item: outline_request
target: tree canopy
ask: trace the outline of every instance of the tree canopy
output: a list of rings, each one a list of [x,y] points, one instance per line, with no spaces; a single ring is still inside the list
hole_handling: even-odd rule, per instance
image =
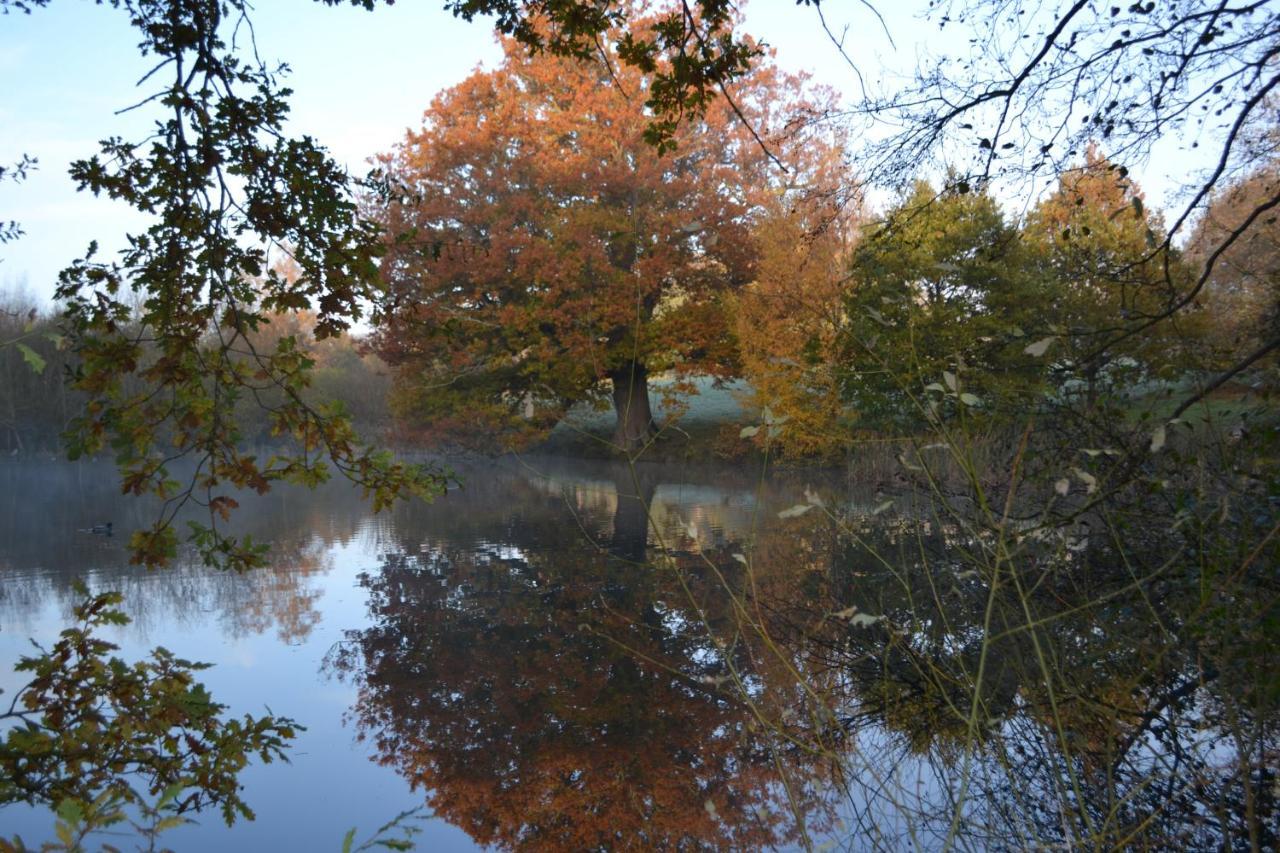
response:
[[[428,472],[395,467],[359,443],[341,419],[299,401],[310,365],[294,351],[252,352],[259,369],[245,373],[230,353],[271,310],[315,308],[321,335],[337,331],[379,300],[376,236],[357,220],[346,177],[311,139],[288,139],[282,130],[288,102],[276,74],[236,32],[250,11],[244,0],[112,0],[142,33],[141,51],[158,59],[147,86],[163,80],[139,105],[157,109],[156,133],[146,141],[107,140],[101,157],[80,162],[73,172],[84,188],[123,199],[158,219],[115,263],[90,253],[66,273],[60,292],[70,305],[71,347],[84,356],[79,385],[95,399],[72,447],[90,452],[111,443],[119,453],[127,488],[210,505],[206,555],[233,565],[253,563],[253,550],[231,547],[216,534],[224,482],[262,488],[280,477],[314,480],[328,474],[313,452],[323,448],[336,468],[369,486],[382,499],[439,486]],[[961,192],[1000,178],[1031,178],[1068,169],[1092,138],[1105,141],[1120,171],[1139,164],[1159,138],[1190,129],[1219,152],[1161,238],[1167,251],[1214,189],[1275,147],[1264,129],[1277,82],[1272,60],[1280,18],[1266,3],[1228,7],[1197,0],[1109,7],[1078,2],[1061,9],[1019,3],[995,10],[980,4],[940,4],[931,11],[940,26],[971,28],[973,52],[938,56],[921,64],[915,84],[882,96],[872,92],[846,114],[891,122],[896,132],[867,134],[858,158],[864,181],[902,186],[930,163],[959,162],[945,189]],[[627,74],[642,76],[642,139],[660,151],[679,150],[682,128],[712,120],[718,110],[738,118],[738,131],[773,156],[768,122],[760,123],[747,94],[764,55],[761,45],[741,34],[731,3],[701,0],[653,13],[640,3],[573,0],[454,0],[445,7],[466,19],[488,16],[525,51],[587,63],[607,57],[611,88]],[[274,410],[278,430],[301,438],[308,455],[266,462],[236,452],[226,407],[269,388],[285,389],[285,403]],[[1193,305],[1226,250],[1280,202],[1280,195],[1268,192],[1203,254],[1202,270],[1183,282],[1165,281],[1171,295],[1157,313],[1134,313],[1109,334],[1125,340]],[[178,424],[178,455],[200,457],[211,474],[183,485],[168,479],[155,436]],[[295,252],[304,276],[250,293],[241,283],[267,267],[264,246]],[[173,550],[173,531],[163,522],[134,544],[139,560],[154,562]],[[144,313],[132,339],[120,332],[127,290],[140,293]],[[638,419],[618,437],[634,444],[647,414],[627,396],[622,402]],[[161,390],[146,401],[121,390],[133,375]],[[48,0],[0,0],[3,11],[30,11]],[[1150,88],[1138,67],[1157,66],[1160,85]],[[1272,335],[1249,358],[1280,344]],[[376,0],[350,0],[352,5],[374,10]],[[539,399],[517,397],[538,413]]]
[[[993,197],[983,192],[960,193],[952,189],[940,192],[922,180],[881,218],[871,224],[851,260],[850,283],[846,297],[847,323],[842,335],[847,397],[859,412],[862,426],[918,424],[924,409],[918,399],[927,386],[940,385],[954,404],[981,397],[989,408],[1003,398],[1019,397],[1031,380],[1020,340],[1034,312],[1018,229],[1008,222]]]
[[[208,509],[208,523],[192,527],[192,540],[210,563],[240,568],[260,563],[263,548],[224,537],[219,527],[236,505],[229,488],[267,489],[274,480],[321,481],[335,469],[363,485],[380,507],[398,496],[435,494],[443,481],[438,471],[398,463],[360,441],[341,412],[313,406],[304,398],[312,361],[288,334],[269,352],[254,347],[253,338],[272,312],[314,309],[318,337],[339,334],[379,300],[376,235],[356,213],[348,177],[313,139],[284,133],[288,91],[247,34],[251,6],[244,0],[108,0],[128,17],[141,37],[138,49],[157,63],[140,84],[155,87],[133,108],[156,110],[156,124],[145,140],[105,139],[100,155],[73,163],[72,175],[81,189],[121,200],[155,219],[115,260],[101,258],[95,244],[61,276],[57,297],[65,304],[69,346],[79,360],[72,381],[89,402],[68,436],[71,455],[114,449],[126,492],[157,494],[168,504],[149,531],[139,531],[131,543],[136,561],[155,566],[173,555],[179,538],[173,524],[181,508],[195,501]],[[748,71],[760,48],[732,35],[732,7],[722,0],[705,0],[652,18],[644,30],[618,30],[613,54],[621,64],[650,73],[644,138],[660,149],[668,148],[678,127],[728,95],[727,84]],[[461,0],[446,7],[463,18],[493,14],[497,26],[527,50],[582,60],[595,51],[599,35],[639,14],[639,5]],[[266,393],[274,432],[295,438],[302,452],[262,459],[244,449],[233,412],[239,402]],[[288,253],[302,273],[290,281],[270,272],[270,252]],[[171,477],[169,465],[179,457],[197,460],[196,475],[183,483]],[[49,0],[0,0],[0,12],[31,12]],[[21,223],[5,222],[3,239],[18,237]],[[2,176],[22,176],[26,157]],[[351,0],[351,5],[375,9],[376,0]]]
[[[809,153],[819,160],[806,176],[810,189],[801,198],[784,192],[767,196],[752,236],[759,255],[753,281],[736,295],[732,311],[743,377],[751,387],[754,404],[771,411],[772,428],[755,434],[756,440],[797,455],[818,455],[834,457],[849,447],[851,432],[841,374],[840,334],[845,325],[844,295],[849,285],[848,265],[863,222],[859,187],[843,157],[843,148],[833,147]]]
[[[1055,335],[1055,355],[1064,359],[1062,366],[1071,379],[1082,382],[1088,399],[1095,399],[1100,385],[1116,381],[1117,370],[1143,377],[1172,374],[1174,369],[1189,367],[1189,346],[1199,337],[1199,312],[1192,305],[1140,335],[1123,334],[1141,320],[1158,316],[1185,294],[1194,276],[1177,251],[1169,246],[1160,216],[1146,207],[1141,189],[1124,171],[1092,145],[1080,164],[1063,173],[1054,192],[1042,200],[1030,214],[1024,231],[1035,266],[1039,289],[1038,303],[1053,321],[1039,330]]]
[[[649,118],[640,100],[655,78],[605,56],[597,60],[569,60],[545,54],[532,56],[510,39],[500,68],[476,74],[434,100],[424,126],[384,160],[392,189],[373,211],[389,235],[382,271],[389,293],[376,343],[382,356],[397,366],[401,411],[449,437],[477,436],[477,424],[516,440],[547,431],[575,401],[600,399],[611,391],[618,420],[615,442],[626,450],[640,448],[653,432],[647,378],[658,370],[726,376],[736,370],[736,349],[723,306],[724,296],[751,280],[757,258],[750,232],[762,201],[774,185],[767,155],[750,132],[763,133],[770,148],[787,158],[794,148],[821,144],[800,128],[819,108],[801,99],[800,84],[767,66],[758,67],[735,86],[736,103],[751,124],[744,126],[727,103],[709,104],[701,117],[686,119],[670,138],[674,149],[658,158],[645,140]]]
[[[1280,12],[1267,3],[1224,4],[1202,0],[1160,2],[1043,4],[1024,1],[998,5],[961,0],[929,5],[939,29],[957,30],[969,37],[965,48],[936,52],[919,62],[912,83],[887,92],[873,92],[849,114],[888,131],[873,135],[859,158],[868,182],[902,185],[915,179],[923,167],[952,167],[951,186],[960,191],[998,183],[1015,191],[1035,193],[1075,170],[1093,143],[1104,145],[1118,180],[1179,148],[1197,155],[1187,173],[1173,176],[1184,184],[1177,207],[1147,250],[1147,260],[1170,255],[1191,230],[1213,194],[1275,156],[1274,105],[1280,78],[1275,61],[1280,35]],[[1215,245],[1202,249],[1199,268],[1186,275],[1172,267],[1163,273],[1166,296],[1159,309],[1131,311],[1105,332],[1089,332],[1091,351],[1127,344],[1155,327],[1155,337],[1173,335],[1165,328],[1198,301],[1225,253],[1256,223],[1271,217],[1280,200],[1274,187],[1242,210],[1231,230],[1218,230]],[[1280,344],[1273,335],[1268,352]]]
[[[1252,212],[1280,192],[1280,162],[1270,158],[1248,174],[1217,191],[1188,243],[1187,254],[1197,268],[1234,234],[1240,232],[1220,254],[1206,285],[1205,306],[1213,328],[1221,332],[1224,338],[1218,342],[1228,355],[1240,359],[1257,359],[1280,345],[1280,236],[1275,213],[1256,218]]]

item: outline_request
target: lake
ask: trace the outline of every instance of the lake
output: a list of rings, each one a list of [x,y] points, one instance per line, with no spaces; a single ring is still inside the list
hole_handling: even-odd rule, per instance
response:
[[[149,572],[128,564],[125,542],[157,509],[121,494],[109,464],[13,462],[0,465],[0,683],[8,697],[22,682],[11,665],[35,641],[51,644],[76,602],[72,581],[123,592],[132,624],[107,634],[131,660],[160,645],[185,658],[215,664],[201,679],[232,714],[273,711],[305,724],[286,764],[254,765],[241,776],[256,819],[227,828],[214,812],[161,837],[176,850],[338,849],[350,827],[361,842],[402,812],[417,813],[421,849],[527,848],[1015,848],[1067,842],[1211,845],[1274,841],[1276,741],[1273,696],[1260,694],[1275,665],[1234,641],[1229,656],[1214,652],[1210,613],[1159,533],[1136,529],[1124,555],[1079,526],[1046,532],[1029,523],[993,534],[963,502],[920,501],[876,481],[855,483],[840,473],[509,458],[456,464],[463,485],[432,504],[414,503],[375,517],[347,483],[242,497],[234,528],[273,543],[271,567],[239,576],[206,569],[184,555],[169,569]],[[0,811],[0,832],[35,842],[51,836],[50,814],[9,806]],[[86,532],[110,519],[115,536]]]

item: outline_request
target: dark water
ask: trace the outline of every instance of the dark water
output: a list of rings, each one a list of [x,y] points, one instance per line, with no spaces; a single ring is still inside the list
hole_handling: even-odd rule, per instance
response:
[[[127,564],[124,541],[155,509],[120,496],[109,466],[23,463],[0,466],[0,685],[10,696],[19,683],[10,667],[30,638],[50,642],[74,605],[73,579],[122,592],[134,623],[110,636],[133,658],[156,645],[214,665],[203,680],[234,713],[271,709],[306,724],[288,763],[252,767],[242,778],[257,820],[226,829],[215,814],[163,836],[177,850],[335,850],[353,825],[362,839],[403,810],[427,809],[420,849],[531,848],[1017,848],[1087,839],[1096,844],[1274,845],[1276,737],[1266,644],[1214,645],[1225,629],[1157,537],[1123,560],[1079,530],[1019,537],[1018,571],[991,576],[976,556],[992,545],[962,517],[854,486],[833,475],[509,460],[463,467],[464,488],[439,501],[374,517],[346,485],[242,499],[238,525],[275,546],[272,567],[239,577],[180,561],[170,570],[149,573]],[[0,830],[32,841],[49,836],[49,816],[10,807],[0,811]],[[1275,590],[1264,581],[1249,618],[1267,618]],[[118,534],[110,539],[77,531],[110,518]]]

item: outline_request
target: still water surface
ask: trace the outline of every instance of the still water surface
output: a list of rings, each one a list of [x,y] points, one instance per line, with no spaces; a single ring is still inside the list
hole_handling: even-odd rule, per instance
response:
[[[208,570],[186,559],[168,570],[148,572],[127,563],[127,534],[151,521],[152,506],[120,495],[112,468],[101,464],[17,463],[0,466],[0,684],[9,696],[21,683],[11,666],[33,639],[48,645],[68,621],[77,577],[95,590],[120,589],[133,624],[108,635],[133,660],[160,644],[181,657],[213,663],[202,679],[232,713],[274,711],[307,726],[291,750],[291,763],[252,767],[244,774],[245,796],[258,818],[227,829],[215,814],[198,815],[199,825],[166,834],[165,841],[178,850],[337,849],[346,830],[358,825],[361,839],[400,812],[431,802],[437,815],[418,838],[422,849],[444,850],[532,839],[531,831],[587,842],[603,831],[654,833],[718,843],[743,832],[706,807],[713,787],[743,788],[742,815],[777,805],[774,780],[740,764],[727,743],[743,716],[697,684],[701,671],[716,669],[695,625],[682,623],[686,603],[643,562],[647,551],[664,544],[690,555],[744,541],[762,513],[788,506],[822,477],[763,481],[743,470],[643,467],[636,478],[628,468],[552,460],[508,460],[460,467],[465,485],[437,502],[373,516],[354,489],[338,482],[314,492],[283,487],[263,497],[241,497],[238,529],[274,544],[271,568],[241,576]],[[651,621],[663,636],[653,670],[628,655],[624,636],[579,629]],[[49,836],[52,821],[44,815],[13,808],[0,811],[0,831],[32,841]],[[107,519],[115,524],[110,539],[84,530]],[[775,839],[771,815],[751,839]],[[679,656],[687,673],[663,673]],[[521,826],[547,820],[555,829]]]
[[[451,850],[481,846],[562,849],[669,848],[1016,849],[1086,840],[1093,846],[1267,847],[1276,843],[1275,662],[1257,633],[1235,637],[1275,609],[1274,570],[1262,566],[1238,575],[1231,609],[1208,610],[1204,585],[1167,531],[1130,526],[1124,553],[1076,528],[1002,535],[995,575],[983,568],[994,541],[954,504],[946,511],[833,475],[710,467],[623,466],[548,459],[507,460],[460,465],[463,489],[375,517],[346,484],[242,498],[236,524],[274,546],[271,568],[239,576],[184,561],[150,573],[127,564],[127,533],[148,523],[155,508],[121,496],[109,465],[12,463],[0,467],[0,686],[10,695],[20,683],[10,669],[31,638],[49,644],[75,604],[73,580],[123,592],[132,624],[110,635],[132,659],[161,644],[182,657],[214,663],[203,680],[232,713],[274,711],[306,724],[286,764],[251,767],[242,778],[257,820],[227,828],[212,814],[163,838],[175,850],[335,850],[353,825],[362,839],[400,812],[426,807],[420,849]],[[0,811],[0,831],[31,841],[49,836],[49,816],[11,807]],[[116,526],[111,539],[82,531],[108,519]]]

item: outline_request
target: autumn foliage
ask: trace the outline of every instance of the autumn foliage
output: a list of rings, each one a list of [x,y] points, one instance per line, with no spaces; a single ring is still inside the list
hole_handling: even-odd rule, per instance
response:
[[[752,389],[752,400],[756,408],[768,407],[778,425],[773,436],[758,432],[757,441],[772,441],[789,454],[827,456],[847,450],[851,435],[850,412],[842,388],[838,350],[841,330],[845,325],[844,295],[847,287],[850,257],[857,234],[860,208],[848,197],[855,186],[832,149],[812,173],[814,183],[802,198],[780,193],[769,199],[753,233],[759,255],[755,280],[738,295],[734,317],[743,374]]]
[[[734,89],[734,103],[750,120],[745,125],[722,100],[675,131],[676,150],[659,157],[644,140],[650,118],[642,106],[651,77],[610,58],[576,62],[542,54],[531,57],[514,42],[505,42],[505,61],[494,71],[481,71],[434,99],[422,127],[384,159],[389,187],[373,211],[388,231],[388,252],[382,267],[391,298],[376,341],[380,354],[398,368],[396,405],[406,419],[445,439],[472,441],[497,435],[514,445],[546,433],[576,401],[612,402],[619,418],[615,441],[627,450],[642,446],[655,429],[648,399],[648,379],[659,371],[725,377],[737,371],[737,348],[724,311],[724,297],[753,279],[758,255],[752,235],[762,195],[782,172],[770,159],[805,143],[801,120],[815,109],[799,99],[799,83],[766,66],[758,67]]]
[[[1198,272],[1230,235],[1238,231],[1241,236],[1214,258],[1214,265],[1206,283],[1204,298],[1208,315],[1217,335],[1216,343],[1234,358],[1246,357],[1275,342],[1280,326],[1280,229],[1276,215],[1253,216],[1255,209],[1275,196],[1280,186],[1280,165],[1273,161],[1259,168],[1215,195],[1189,241],[1188,255]]]
[[[1070,367],[1071,380],[1081,384],[1089,402],[1122,377],[1170,376],[1186,366],[1191,343],[1203,333],[1203,322],[1196,310],[1171,311],[1190,284],[1190,271],[1178,252],[1168,249],[1162,217],[1147,208],[1141,189],[1124,169],[1107,159],[1098,148],[1092,146],[1079,166],[1063,174],[1055,191],[1036,205],[1024,228],[1024,238],[1037,264],[1041,288],[1036,300],[1050,324],[1044,330],[1056,335],[1053,353]],[[1150,323],[1150,330],[1136,336],[1129,330]]]

